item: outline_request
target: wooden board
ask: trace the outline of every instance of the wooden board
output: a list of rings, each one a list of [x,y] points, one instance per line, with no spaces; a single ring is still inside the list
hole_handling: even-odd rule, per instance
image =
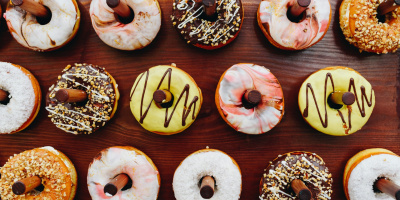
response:
[[[361,150],[374,147],[383,147],[400,154],[400,142],[399,119],[400,107],[398,103],[399,85],[399,59],[397,54],[378,55],[360,52],[346,41],[339,26],[338,13],[340,2],[332,0],[332,19],[329,31],[321,42],[307,50],[293,52],[280,50],[272,46],[264,37],[256,22],[256,16],[259,0],[247,0],[243,1],[245,13],[244,25],[237,39],[225,48],[213,51],[207,51],[187,45],[173,28],[169,17],[172,9],[172,1],[164,0],[160,2],[163,17],[161,31],[151,45],[142,50],[130,52],[116,50],[107,46],[97,37],[90,23],[89,8],[90,0],[81,0],[82,23],[76,38],[68,45],[54,52],[40,53],[28,50],[19,45],[11,36],[7,30],[4,18],[0,22],[0,60],[15,63],[28,68],[37,78],[44,94],[67,64],[85,62],[103,66],[114,76],[118,83],[121,94],[120,103],[115,117],[103,128],[91,135],[70,135],[56,128],[50,121],[42,103],[41,111],[32,125],[21,133],[0,136],[0,165],[4,164],[11,155],[29,149],[50,145],[63,152],[75,163],[79,176],[79,186],[76,199],[90,199],[86,183],[87,168],[93,157],[104,148],[117,145],[131,145],[143,151],[155,162],[161,174],[161,187],[158,199],[174,199],[172,180],[175,169],[186,156],[207,146],[225,151],[235,159],[242,169],[243,185],[241,199],[258,199],[258,186],[264,167],[279,154],[297,150],[311,151],[320,155],[326,162],[334,177],[333,199],[345,199],[342,183],[342,176],[345,164],[350,157]],[[376,93],[376,107],[369,121],[363,129],[353,135],[345,137],[335,137],[322,134],[310,127],[302,118],[297,105],[297,97],[300,86],[307,76],[318,69],[337,65],[347,66],[355,69],[371,82]],[[134,118],[129,108],[129,93],[136,77],[151,66],[173,63],[192,75],[203,92],[204,100],[200,115],[193,125],[181,134],[170,136],[160,136],[144,130]],[[286,102],[285,115],[282,121],[276,128],[264,135],[250,136],[236,132],[226,124],[217,111],[214,101],[215,90],[220,76],[226,69],[234,64],[243,62],[255,63],[269,68],[282,84]],[[5,0],[1,0],[4,11]]]

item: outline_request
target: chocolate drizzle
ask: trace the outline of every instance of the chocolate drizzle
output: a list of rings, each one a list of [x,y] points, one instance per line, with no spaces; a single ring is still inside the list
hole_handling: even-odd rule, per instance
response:
[[[168,127],[171,121],[173,115],[179,103],[185,94],[186,94],[184,102],[182,118],[182,126],[186,126],[186,120],[189,116],[190,113],[193,109],[192,116],[193,121],[196,117],[195,112],[196,104],[199,99],[200,98],[196,95],[187,107],[190,90],[190,85],[186,84],[175,104],[172,111],[168,117],[168,112],[169,108],[166,108],[165,117],[164,127]],[[146,74],[146,78],[145,80],[144,87],[141,99],[140,112],[140,118],[139,122],[142,124],[147,115],[154,100],[154,98],[147,107],[144,113],[143,114],[143,110],[144,98],[147,86],[149,74],[149,70],[147,70],[147,71],[141,74],[130,96],[132,100],[133,93],[134,94],[139,83],[145,74]],[[161,85],[168,74],[168,91],[170,91],[171,82],[172,68],[168,68],[161,79],[156,89],[156,90],[160,89]]]

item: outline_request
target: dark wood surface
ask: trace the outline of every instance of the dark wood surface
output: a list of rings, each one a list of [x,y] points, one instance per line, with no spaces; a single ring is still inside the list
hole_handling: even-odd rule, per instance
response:
[[[84,62],[104,66],[115,78],[119,86],[121,97],[116,115],[105,127],[90,135],[77,136],[63,132],[51,123],[44,108],[43,101],[39,115],[30,127],[18,134],[0,136],[0,165],[4,164],[11,155],[29,149],[50,145],[63,152],[74,162],[79,175],[79,186],[76,199],[90,199],[86,183],[87,168],[93,157],[104,148],[117,145],[130,145],[144,151],[156,164],[161,174],[161,187],[158,199],[174,199],[172,180],[175,169],[186,156],[207,146],[225,151],[237,161],[242,170],[243,183],[241,198],[247,200],[258,199],[259,181],[267,164],[279,154],[299,150],[314,152],[320,155],[326,162],[334,178],[333,199],[345,199],[342,183],[342,175],[347,160],[356,153],[366,148],[381,147],[400,153],[399,116],[400,107],[398,103],[399,87],[399,61],[398,54],[377,55],[369,53],[361,53],[346,41],[339,26],[338,13],[340,2],[331,0],[332,18],[329,30],[323,40],[314,46],[306,50],[294,52],[280,50],[274,47],[265,39],[256,22],[256,16],[259,0],[247,0],[243,1],[245,13],[244,25],[237,39],[225,48],[213,51],[207,51],[187,45],[173,28],[169,17],[172,9],[172,0],[160,0],[163,18],[161,30],[152,44],[142,50],[130,52],[120,51],[109,47],[100,40],[92,28],[88,11],[90,0],[81,0],[82,23],[76,38],[66,46],[53,52],[41,53],[31,51],[21,46],[10,36],[3,18],[0,25],[0,60],[15,63],[25,67],[33,73],[39,81],[43,94],[55,82],[58,75],[67,64]],[[325,135],[316,131],[303,120],[297,104],[297,97],[300,86],[308,75],[318,69],[337,65],[348,66],[357,70],[372,84],[376,94],[376,105],[372,116],[362,130],[350,136],[344,137],[336,137]],[[200,115],[192,126],[182,133],[171,136],[160,136],[144,130],[134,118],[129,107],[129,92],[138,74],[155,65],[175,63],[181,68],[192,75],[203,92],[204,100]],[[286,105],[284,118],[278,126],[268,133],[257,136],[250,136],[236,132],[223,121],[216,108],[214,101],[214,94],[220,76],[228,67],[241,62],[255,63],[269,68],[279,80],[283,87]],[[4,10],[5,0],[1,0]]]

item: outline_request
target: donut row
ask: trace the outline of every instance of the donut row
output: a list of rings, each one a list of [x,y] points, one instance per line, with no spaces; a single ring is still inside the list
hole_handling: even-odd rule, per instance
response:
[[[298,97],[298,102],[301,113],[306,122],[319,131],[330,135],[343,136],[351,134],[361,129],[368,120],[375,105],[375,95],[370,83],[355,70],[344,67],[329,67],[317,71],[310,75],[301,86]],[[74,64],[66,67],[58,77],[56,83],[51,86],[46,95],[46,109],[51,120],[59,129],[72,134],[90,134],[106,124],[115,115],[120,95],[116,81],[104,68],[89,64]],[[138,76],[134,82],[130,94],[130,107],[133,115],[142,127],[151,132],[163,135],[169,135],[182,132],[193,123],[200,111],[203,100],[202,92],[190,75],[172,64],[152,67]],[[260,134],[268,132],[280,122],[284,114],[284,102],[283,91],[277,78],[266,68],[258,65],[241,63],[234,65],[223,73],[216,89],[215,100],[218,110],[224,120],[236,131],[248,134]],[[0,134],[10,134],[18,132],[27,127],[35,118],[40,107],[41,99],[41,92],[37,81],[31,73],[20,66],[0,61]]]
[[[77,174],[73,164],[66,155],[52,147],[48,146],[25,151],[17,155],[12,156],[1,169],[0,188],[1,197],[7,199],[49,199],[70,200],[74,199],[77,187]],[[96,156],[89,166],[87,178],[87,186],[92,199],[130,199],[153,200],[157,199],[161,182],[159,171],[150,158],[143,152],[133,147],[127,146],[115,146],[103,150]],[[315,199],[326,200],[331,199],[333,178],[322,158],[314,153],[297,151],[280,155],[265,168],[259,186],[260,200],[281,199],[293,199],[308,200]],[[176,200],[188,200],[217,199],[232,200],[240,198],[242,186],[242,178],[239,166],[233,158],[221,151],[207,148],[191,154],[180,163],[174,174],[172,186]],[[400,161],[400,157],[389,150],[378,148],[361,151],[347,162],[343,178],[343,183],[346,196],[348,200],[383,199],[400,199],[400,172],[398,168]]]
[[[60,48],[70,41],[76,34],[79,27],[81,15],[76,0],[10,0],[4,15],[11,34],[23,46],[36,51],[50,51]],[[270,43],[279,48],[286,50],[299,50],[308,48],[320,41],[326,33],[329,27],[331,19],[331,8],[328,0],[262,0],[257,11],[257,20],[260,28]],[[103,42],[112,47],[123,50],[134,50],[144,48],[152,42],[159,32],[161,25],[161,10],[157,0],[92,0],[90,7],[90,16],[94,30]],[[173,0],[171,20],[174,27],[186,42],[200,48],[211,50],[223,47],[233,41],[238,35],[243,23],[244,15],[244,10],[241,0]],[[347,40],[362,51],[381,53],[395,52],[400,46],[400,13],[398,1],[392,0],[383,1],[373,0],[369,1],[361,0],[344,0],[340,7],[340,26]]]

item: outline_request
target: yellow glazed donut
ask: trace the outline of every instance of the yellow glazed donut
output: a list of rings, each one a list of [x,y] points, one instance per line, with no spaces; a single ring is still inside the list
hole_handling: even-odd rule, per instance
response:
[[[300,110],[305,120],[314,128],[323,133],[336,136],[343,136],[351,134],[361,129],[368,120],[372,112],[375,105],[375,95],[370,83],[356,71],[350,68],[342,67],[328,67],[315,72],[306,79],[302,85],[299,92],[298,101]],[[333,103],[330,100],[334,93],[347,93],[352,96],[353,103],[349,105],[345,104],[341,105]]]
[[[194,121],[200,110],[203,99],[201,91],[191,76],[182,70],[177,68],[175,64],[170,65],[162,65],[153,67],[138,76],[132,88],[130,106],[132,112],[137,121],[147,130],[162,135],[169,135],[181,132],[190,126]],[[154,99],[155,91],[163,90],[171,94],[171,97],[169,103],[159,105]]]

